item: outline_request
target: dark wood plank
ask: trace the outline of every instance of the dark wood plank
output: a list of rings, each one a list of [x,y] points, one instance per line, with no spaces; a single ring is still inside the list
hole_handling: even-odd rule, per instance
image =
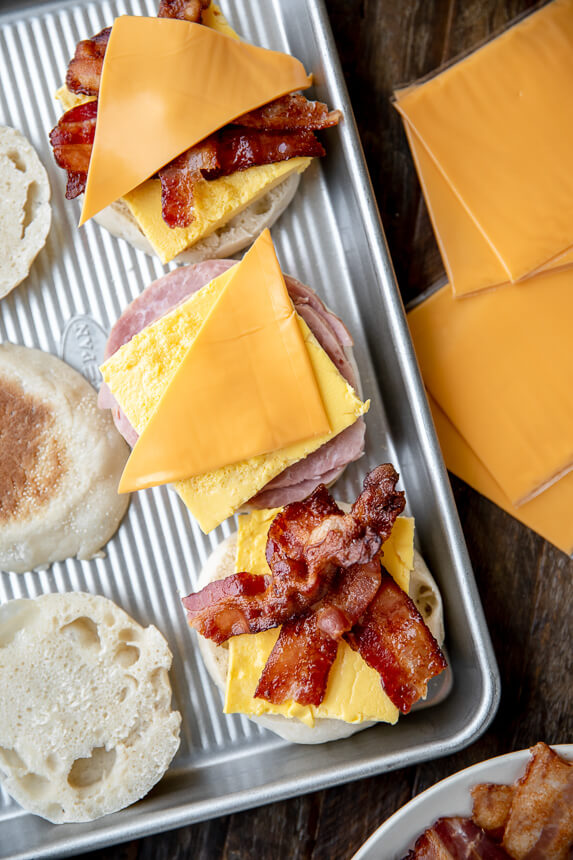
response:
[[[455,497],[501,673],[503,689],[500,708],[488,732],[472,746],[454,755],[404,770],[227,817],[87,855],[92,860],[142,860],[168,858],[243,860],[272,857],[300,860],[348,860],[375,828],[411,797],[446,776],[479,760],[531,745],[541,738],[551,743],[572,741],[573,729],[570,682],[573,672],[570,640],[572,561],[457,479],[452,480]],[[327,0],[327,6],[403,298],[406,303],[444,274],[400,121],[391,103],[393,88],[430,72],[477,44],[521,13],[540,4],[524,0]]]

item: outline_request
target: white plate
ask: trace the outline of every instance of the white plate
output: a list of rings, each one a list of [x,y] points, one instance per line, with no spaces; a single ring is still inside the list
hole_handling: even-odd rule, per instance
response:
[[[356,853],[351,860],[403,860],[419,836],[440,817],[461,815],[470,817],[472,809],[470,789],[477,784],[487,782],[510,784],[523,773],[530,756],[528,748],[481,762],[459,772],[441,781],[414,798],[383,823]],[[569,760],[573,760],[573,744],[553,745],[554,752]]]

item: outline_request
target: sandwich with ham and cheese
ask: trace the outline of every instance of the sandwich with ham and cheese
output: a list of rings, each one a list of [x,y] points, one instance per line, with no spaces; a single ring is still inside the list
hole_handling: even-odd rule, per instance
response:
[[[104,382],[98,404],[111,409],[119,430],[134,448],[119,485],[124,492],[171,482],[205,533],[243,507],[274,507],[305,498],[319,483],[333,484],[347,465],[363,454],[365,431],[363,416],[370,404],[361,400],[358,373],[351,352],[352,339],[340,319],[326,308],[314,290],[282,274],[269,231],[263,233],[239,263],[221,260],[179,267],[152,284],[126,309],[110,333],[102,373]]]
[[[198,590],[183,599],[190,625],[195,629],[204,663],[217,686],[225,693],[225,713],[242,713],[288,740],[300,743],[318,743],[346,737],[377,722],[393,723],[427,693],[428,682],[447,667],[438,642],[444,641],[441,600],[435,583],[413,545],[413,519],[401,515],[405,506],[404,493],[396,490],[398,476],[390,464],[382,464],[365,476],[363,490],[352,506],[337,504],[322,484],[305,500],[280,509],[258,511],[239,517],[239,529],[215,549],[198,579]]]
[[[49,135],[57,164],[67,171],[66,197],[72,199],[84,194],[81,224],[92,216],[111,232],[146,252],[157,254],[162,261],[192,262],[228,256],[249,245],[264,228],[272,225],[293,197],[301,174],[324,149],[315,132],[338,124],[341,114],[321,103],[308,101],[299,91],[312,83],[299,61],[285,54],[254,47],[239,40],[217,7],[208,0],[161,0],[157,18],[122,16],[91,39],[80,41],[67,70],[66,83],[56,94],[66,112]]]

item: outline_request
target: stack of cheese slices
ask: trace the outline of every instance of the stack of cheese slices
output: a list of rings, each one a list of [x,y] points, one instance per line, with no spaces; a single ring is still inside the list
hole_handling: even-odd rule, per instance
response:
[[[573,550],[573,525],[569,513],[573,499],[573,395],[570,383],[573,355],[570,325],[573,297],[573,107],[568,96],[573,84],[573,0],[554,0],[474,52],[425,82],[397,90],[395,103],[405,127],[450,282],[411,311],[409,323],[448,469],[567,553]]]

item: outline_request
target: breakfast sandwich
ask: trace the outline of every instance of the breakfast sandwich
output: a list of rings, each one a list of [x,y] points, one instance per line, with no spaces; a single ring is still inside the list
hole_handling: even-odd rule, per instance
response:
[[[71,557],[89,559],[98,553],[115,532],[127,508],[129,497],[117,495],[117,487],[128,456],[128,447],[118,433],[109,417],[98,410],[96,392],[83,376],[59,359],[42,351],[4,342],[0,349],[0,570],[21,573]]]
[[[370,405],[359,398],[360,383],[350,350],[352,341],[343,323],[325,307],[314,291],[281,272],[269,231],[264,232],[240,262],[212,261],[176,269],[149,286],[125,311],[111,332],[102,369],[105,386],[100,391],[99,405],[111,408],[118,428],[134,447],[119,486],[123,492],[171,482],[205,533],[244,506],[270,507],[305,498],[319,483],[331,484],[349,463],[363,454],[365,429],[362,417]]]
[[[379,722],[393,723],[427,693],[428,682],[444,670],[446,663],[439,646],[444,637],[441,599],[436,584],[413,545],[414,519],[403,516],[404,494],[396,489],[398,476],[390,464],[382,464],[366,475],[363,490],[352,506],[337,504],[322,484],[305,500],[277,509],[256,511],[239,517],[239,530],[219,545],[208,560],[198,580],[198,590],[183,599],[189,622],[197,633],[200,652],[211,677],[224,694],[224,713],[241,713],[288,740],[300,743],[317,743],[343,738]]]
[[[312,83],[300,62],[288,55],[252,46],[240,41],[214,3],[161,0],[157,18],[122,16],[94,37],[79,42],[58,97],[65,111],[50,136],[57,164],[67,171],[67,199],[84,194],[82,222],[93,216],[108,229],[149,253],[156,253],[164,263],[173,259],[189,262],[230,255],[250,244],[265,227],[270,227],[293,197],[301,174],[324,149],[314,132],[336,125],[341,115],[321,103],[308,101],[299,91]]]

